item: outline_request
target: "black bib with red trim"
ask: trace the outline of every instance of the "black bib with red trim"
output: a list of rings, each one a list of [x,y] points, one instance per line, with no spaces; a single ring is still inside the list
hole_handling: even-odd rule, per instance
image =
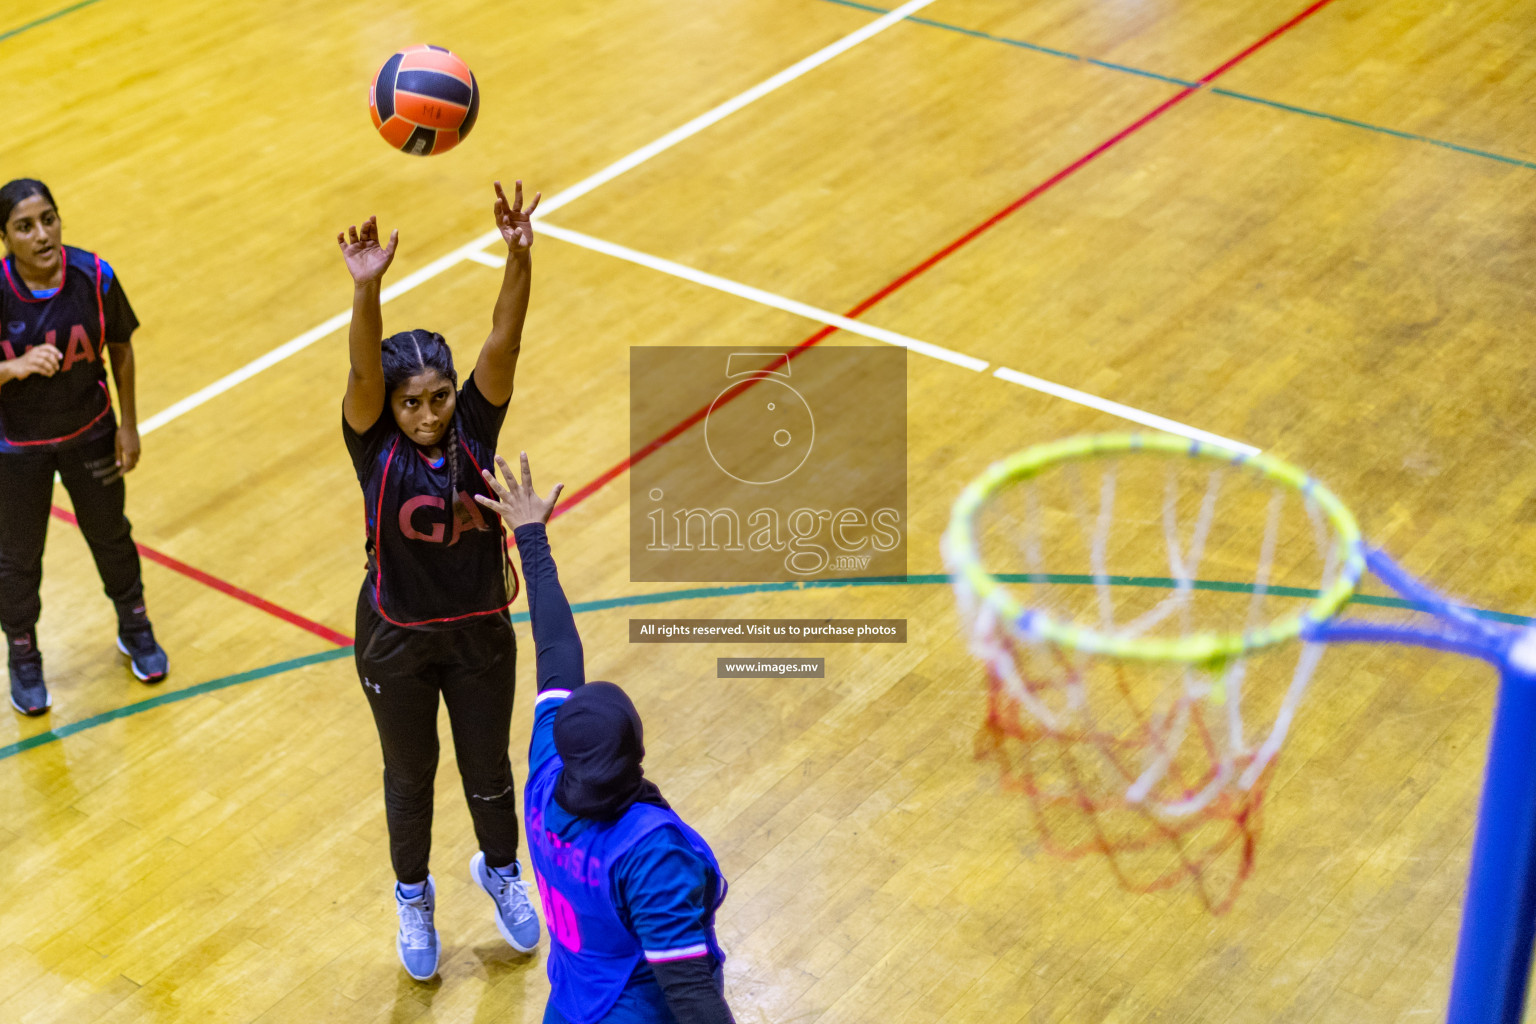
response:
[[[58,372],[51,377],[36,374],[0,385],[0,448],[47,447],[88,440],[115,427],[105,369],[106,316],[102,294],[102,268],[99,256],[66,245],[63,249],[64,273],[61,288],[49,298],[35,298],[8,259],[0,262],[0,351],[5,359],[13,359],[37,345],[53,345],[63,356]]]
[[[447,628],[505,610],[516,596],[517,580],[511,566],[502,520],[473,500],[473,494],[491,494],[479,475],[481,467],[491,465],[494,453],[489,447],[466,439],[460,425],[461,501],[468,516],[454,515],[446,457],[432,464],[420,449],[398,432],[380,449],[364,487],[369,533],[369,591],[372,605],[387,622],[418,628]]]

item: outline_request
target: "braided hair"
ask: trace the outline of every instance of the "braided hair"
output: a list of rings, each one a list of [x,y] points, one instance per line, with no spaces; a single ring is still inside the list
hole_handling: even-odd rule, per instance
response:
[[[411,378],[429,369],[436,370],[457,387],[457,376],[451,351],[442,335],[421,328],[395,334],[383,339],[381,346],[382,371],[387,395],[392,395],[396,388]],[[450,486],[450,507],[457,518],[464,524],[475,518],[458,496],[464,491],[456,417],[451,418],[442,442],[442,448],[449,472]],[[480,523],[476,529],[489,528]]]

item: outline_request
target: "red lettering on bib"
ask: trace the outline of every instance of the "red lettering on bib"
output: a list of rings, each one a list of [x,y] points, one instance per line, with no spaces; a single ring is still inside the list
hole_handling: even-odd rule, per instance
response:
[[[90,340],[83,326],[77,324],[71,328],[67,349],[61,367],[61,371],[67,371],[77,361],[94,362],[96,357]],[[53,341],[54,333],[49,331],[49,341]]]
[[[462,533],[470,529],[483,530],[487,528],[484,520],[480,512],[478,503],[466,492],[460,491],[458,496],[461,503],[468,513],[467,519],[458,515],[454,515],[453,532],[448,546],[456,544]]]
[[[445,524],[440,522],[432,524],[430,533],[424,534],[415,529],[412,523],[414,512],[423,506],[443,510],[445,503],[442,498],[433,496],[419,496],[406,502],[401,506],[398,518],[401,533],[409,539],[426,541],[430,543],[442,543],[445,533]]]

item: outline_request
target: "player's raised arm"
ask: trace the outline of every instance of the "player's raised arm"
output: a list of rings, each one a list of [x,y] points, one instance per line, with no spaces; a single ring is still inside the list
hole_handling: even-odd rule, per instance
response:
[[[516,479],[506,461],[498,455],[496,460],[505,484],[486,469],[482,474],[498,498],[476,495],[476,501],[499,514],[515,535],[522,564],[536,653],[538,693],[554,690],[570,691],[584,684],[584,653],[571,610],[560,581],[544,529],[564,485],[556,483],[548,499],[540,499],[533,486],[526,451],[520,455],[521,479]]]
[[[353,311],[349,331],[350,370],[343,408],[345,419],[352,430],[360,434],[372,427],[383,411],[386,391],[381,362],[382,318],[380,303],[381,280],[396,251],[398,232],[392,230],[387,246],[380,246],[376,217],[369,216],[360,229],[354,226],[337,236],[337,242],[354,283]]]
[[[531,204],[524,208],[521,180],[515,182],[514,199],[509,203],[499,181],[495,183],[496,200],[493,209],[497,227],[508,247],[508,255],[501,288],[494,311],[492,328],[479,356],[474,372],[474,380],[481,393],[492,405],[499,406],[510,400],[531,288],[531,248],[534,238],[531,217],[542,195],[537,192]]]

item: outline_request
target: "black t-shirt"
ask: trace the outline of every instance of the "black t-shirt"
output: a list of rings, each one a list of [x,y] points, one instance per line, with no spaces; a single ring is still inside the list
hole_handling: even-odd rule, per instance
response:
[[[54,293],[36,294],[22,281],[10,258],[0,262],[0,356],[9,360],[40,344],[54,345],[63,355],[59,371],[50,377],[37,374],[0,385],[0,452],[43,450],[87,442],[116,430],[106,379],[106,345],[129,343],[139,322],[111,266],[89,251],[66,246],[63,251],[64,271],[62,284]]]
[[[452,628],[505,610],[516,592],[500,519],[473,500],[474,494],[491,494],[479,471],[493,466],[496,444],[508,405],[494,406],[481,394],[471,375],[458,392],[453,422],[458,448],[460,513],[455,515],[446,438],[435,463],[399,429],[387,402],[375,424],[360,435],[343,419],[343,436],[364,494],[367,531],[369,601],[386,621],[413,628],[432,629]]]

